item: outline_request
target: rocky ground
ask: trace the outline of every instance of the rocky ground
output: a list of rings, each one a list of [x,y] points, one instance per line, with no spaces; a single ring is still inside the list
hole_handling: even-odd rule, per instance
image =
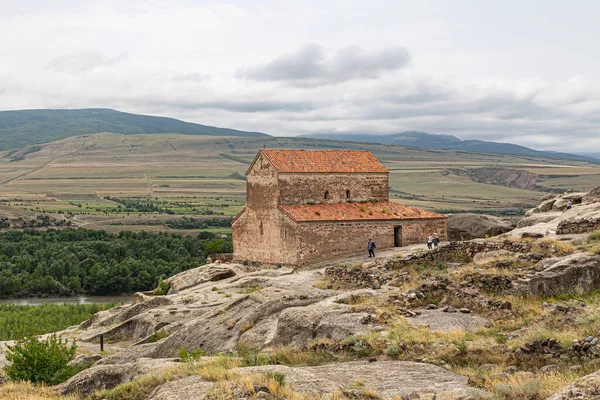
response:
[[[47,398],[134,399],[290,398],[513,399],[579,399],[600,398],[600,348],[597,341],[600,334],[600,234],[594,221],[600,217],[600,198],[595,192],[547,198],[512,231],[499,237],[444,244],[430,252],[423,245],[379,253],[377,259],[354,257],[303,269],[264,269],[228,263],[212,263],[171,277],[168,294],[136,293],[133,303],[98,313],[79,326],[68,329],[62,334],[77,341],[80,354],[76,362],[94,364],[52,391]],[[576,203],[571,210],[561,210],[566,197]],[[99,353],[100,336],[106,344],[105,352]],[[0,386],[0,395],[13,386]]]

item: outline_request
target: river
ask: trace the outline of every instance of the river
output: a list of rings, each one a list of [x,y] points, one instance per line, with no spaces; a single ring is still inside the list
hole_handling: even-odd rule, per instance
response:
[[[122,303],[127,304],[132,302],[133,295],[109,296],[89,296],[81,295],[83,296],[65,297],[33,298],[20,298],[0,300],[0,305],[6,304],[27,305],[31,305],[35,306],[45,304],[102,304],[113,303],[118,305]]]

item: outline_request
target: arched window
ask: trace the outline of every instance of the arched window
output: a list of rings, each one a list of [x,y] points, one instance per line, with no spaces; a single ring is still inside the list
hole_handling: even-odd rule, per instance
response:
[[[329,192],[327,191],[325,191],[324,195],[324,199],[327,200],[330,198]]]
[[[350,190],[346,190],[346,199],[350,199],[351,195]]]

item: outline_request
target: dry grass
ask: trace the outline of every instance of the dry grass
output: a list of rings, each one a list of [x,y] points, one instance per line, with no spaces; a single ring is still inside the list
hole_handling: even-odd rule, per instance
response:
[[[62,399],[66,400],[70,398],[64,397],[58,394],[53,390],[43,386],[37,386],[27,382],[22,382],[16,383],[10,382],[0,386],[0,399],[5,400],[55,400]]]
[[[506,380],[493,380],[487,379],[484,388],[502,400],[541,400],[547,398],[562,388],[580,377],[581,374],[570,372],[561,372],[563,373],[541,374],[531,378],[525,378],[513,375]]]

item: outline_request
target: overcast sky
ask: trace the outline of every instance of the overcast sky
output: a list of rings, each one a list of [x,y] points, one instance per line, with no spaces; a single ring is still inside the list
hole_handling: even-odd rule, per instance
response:
[[[541,0],[466,1],[370,0],[243,0],[218,2],[195,0],[22,0],[0,0],[0,110],[34,108],[67,108],[106,107],[131,112],[174,117],[197,123],[284,135],[329,132],[391,133],[409,130],[453,134],[461,138],[512,142],[540,149],[567,151],[600,151],[600,2],[593,0],[563,1]]]

